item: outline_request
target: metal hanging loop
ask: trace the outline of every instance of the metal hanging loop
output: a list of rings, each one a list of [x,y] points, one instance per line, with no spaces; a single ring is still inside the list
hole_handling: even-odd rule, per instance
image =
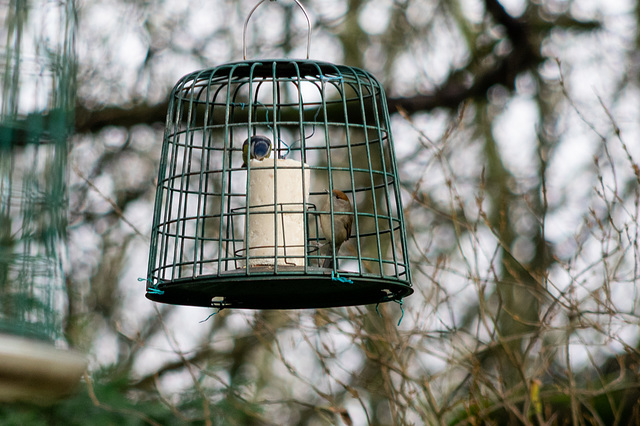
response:
[[[259,6],[267,0],[261,0],[257,5],[253,7],[246,19],[244,23],[243,34],[243,59],[246,60],[247,58],[247,47],[246,38],[248,23],[252,15]],[[310,19],[305,9],[302,4],[298,0],[294,0],[295,2],[300,8],[304,14],[305,18],[307,22],[308,29],[307,36],[307,49],[306,59],[309,59],[310,53],[311,27]],[[268,0],[274,2],[278,0]]]

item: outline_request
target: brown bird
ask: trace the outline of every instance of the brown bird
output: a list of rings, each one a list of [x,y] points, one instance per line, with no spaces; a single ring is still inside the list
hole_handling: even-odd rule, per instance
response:
[[[342,244],[349,239],[351,232],[353,220],[353,208],[348,198],[345,193],[339,190],[333,190],[331,194],[327,193],[326,198],[322,207],[322,211],[331,212],[331,199],[333,199],[333,230],[336,234],[332,234],[331,218],[331,214],[324,214],[320,215],[320,225],[329,247],[328,254],[330,257],[324,260],[323,268],[333,268],[333,261],[334,253],[337,255]],[[340,214],[342,213],[350,213],[348,214]]]

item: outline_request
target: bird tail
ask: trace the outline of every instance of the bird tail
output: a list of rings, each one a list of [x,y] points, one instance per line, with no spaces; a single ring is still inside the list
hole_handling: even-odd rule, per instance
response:
[[[334,265],[333,258],[333,244],[334,243],[331,242],[327,243],[327,247],[328,247],[326,255],[330,257],[324,259],[322,266],[324,268],[326,268],[333,269]]]

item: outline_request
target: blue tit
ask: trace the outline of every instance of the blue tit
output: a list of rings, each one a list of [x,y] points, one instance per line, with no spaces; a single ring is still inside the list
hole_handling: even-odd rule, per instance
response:
[[[262,160],[270,155],[271,151],[271,143],[270,139],[264,136],[260,135],[256,135],[244,141],[242,150],[243,152],[243,162],[242,167],[246,169],[248,160],[249,154],[251,159]]]

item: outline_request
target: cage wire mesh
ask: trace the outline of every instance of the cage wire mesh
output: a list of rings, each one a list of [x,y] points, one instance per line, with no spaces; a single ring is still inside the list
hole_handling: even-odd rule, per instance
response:
[[[0,75],[2,83],[0,94],[0,400],[8,402],[23,401],[46,403],[68,394],[74,388],[86,366],[86,359],[79,353],[66,349],[63,333],[66,293],[64,267],[66,251],[67,201],[67,141],[72,131],[75,83],[75,54],[74,50],[75,14],[73,1],[22,1],[14,0],[0,8],[0,35],[6,43],[0,54]]]
[[[74,24],[73,2],[31,2],[11,1],[2,10],[0,17],[5,26],[0,31],[6,44],[0,57],[2,84],[0,101],[0,332],[52,340],[60,338],[62,331],[62,308],[65,298],[63,263],[66,247],[67,200],[66,187],[67,139],[72,129],[73,117],[74,64],[75,58],[73,50]]]
[[[401,199],[387,107],[383,88],[371,74],[360,69],[307,60],[249,60],[191,73],[178,82],[171,93],[161,156],[147,280],[147,298],[161,302],[202,306],[251,308],[296,308],[342,306],[399,300],[412,293]],[[321,211],[328,190],[343,190],[353,206],[352,236],[335,255],[334,268],[322,268],[323,261],[332,256],[319,222],[322,215],[339,216],[333,204]],[[252,160],[243,168],[242,143],[255,135],[267,136],[273,146],[269,158]]]

